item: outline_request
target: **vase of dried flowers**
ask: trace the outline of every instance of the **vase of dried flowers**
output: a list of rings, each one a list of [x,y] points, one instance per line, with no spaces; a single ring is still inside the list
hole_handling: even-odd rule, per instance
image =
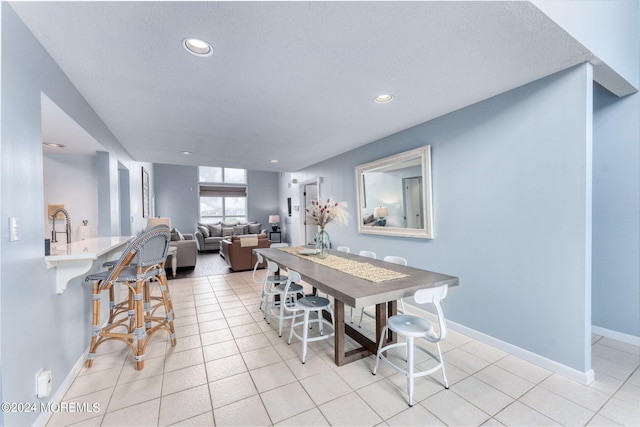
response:
[[[347,224],[348,220],[348,215],[345,202],[335,202],[330,198],[324,203],[314,200],[306,207],[306,216],[307,224],[319,226],[319,230],[316,236],[316,249],[320,258],[326,258],[329,254],[329,250],[331,245],[329,235],[325,229],[326,225],[332,222],[339,224]]]
[[[320,228],[320,229],[316,236],[316,248],[317,254],[319,258],[324,259],[328,257],[329,253],[329,249],[331,245],[330,238],[329,234],[325,230],[324,228]]]

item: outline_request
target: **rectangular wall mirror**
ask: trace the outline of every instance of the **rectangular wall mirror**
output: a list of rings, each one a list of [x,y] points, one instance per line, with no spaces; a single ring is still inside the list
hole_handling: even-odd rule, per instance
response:
[[[431,176],[430,145],[422,147],[371,162],[356,167],[356,182],[358,202],[358,232],[361,233],[433,239],[433,228]]]

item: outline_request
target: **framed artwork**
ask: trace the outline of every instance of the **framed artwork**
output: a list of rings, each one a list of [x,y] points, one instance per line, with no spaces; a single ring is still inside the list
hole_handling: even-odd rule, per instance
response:
[[[147,171],[142,166],[142,196],[143,218],[149,217],[150,211],[150,199],[149,180],[149,176]]]
[[[48,219],[50,220],[54,219],[52,217],[54,212],[60,209],[64,209],[64,204],[49,204],[48,207]],[[64,213],[62,212],[58,212],[56,216],[56,220],[61,220],[65,219]]]

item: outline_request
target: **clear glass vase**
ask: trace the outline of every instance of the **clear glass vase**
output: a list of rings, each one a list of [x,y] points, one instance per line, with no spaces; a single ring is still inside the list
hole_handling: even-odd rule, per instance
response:
[[[320,228],[320,229],[316,236],[316,246],[317,254],[319,258],[323,259],[327,258],[329,254],[330,242],[330,238],[328,233],[323,229],[325,228]]]

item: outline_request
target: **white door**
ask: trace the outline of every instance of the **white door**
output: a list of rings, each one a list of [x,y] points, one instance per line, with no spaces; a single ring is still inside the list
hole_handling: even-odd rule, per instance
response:
[[[303,212],[302,213],[304,218],[306,218],[306,211],[304,211],[307,205],[311,203],[312,200],[316,200],[318,196],[318,187],[316,182],[312,184],[306,184],[304,192],[304,203],[302,208]],[[306,244],[315,244],[315,239],[318,229],[316,225],[311,225],[307,224],[305,219],[305,240],[304,240]]]
[[[421,194],[422,196],[421,185],[422,187],[421,177],[416,177],[412,178],[408,178],[404,179],[405,213],[407,228],[423,228],[423,218]]]

